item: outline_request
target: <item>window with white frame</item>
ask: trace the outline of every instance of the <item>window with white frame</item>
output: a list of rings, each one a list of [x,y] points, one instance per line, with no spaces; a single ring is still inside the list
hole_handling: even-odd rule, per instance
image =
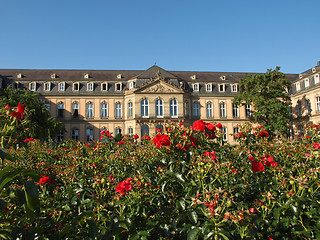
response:
[[[197,83],[193,84],[193,91],[199,91],[199,85],[200,84]]]
[[[73,91],[79,91],[80,87],[80,85],[77,81],[77,83],[73,83]]]
[[[239,118],[239,109],[238,105],[234,104],[233,105],[233,118]]]
[[[192,113],[193,111],[193,117],[198,118],[200,117],[200,103],[198,102],[194,102],[193,104],[193,108]]]
[[[163,109],[163,100],[161,99],[157,99],[155,102],[155,113],[156,117],[160,118],[164,116]]]
[[[234,92],[238,92],[238,84],[233,84],[231,89],[233,93]]]
[[[142,99],[141,102],[141,117],[148,117],[149,115],[149,103],[147,99]]]
[[[225,102],[220,102],[219,105],[220,114],[220,118],[226,118],[226,106]]]
[[[189,102],[185,102],[185,116],[189,116]]]
[[[100,109],[101,113],[100,111],[101,115],[100,113],[101,118],[108,118],[108,104],[106,102],[102,102],[100,105]]]
[[[64,134],[63,130],[60,130],[57,137],[57,142],[60,143],[64,140]]]
[[[45,107],[48,111],[50,114],[51,108],[51,107],[50,103],[45,103],[44,105]]]
[[[212,92],[212,84],[206,84],[206,91],[208,92]]]
[[[133,89],[134,87],[134,81],[130,81],[129,84],[129,89]]]
[[[116,83],[115,88],[116,91],[121,91],[122,89],[122,83]]]
[[[86,142],[90,142],[94,140],[94,133],[93,129],[89,127],[90,128],[86,128]]]
[[[309,79],[308,78],[304,80],[305,86],[305,88],[308,88],[310,86]]]
[[[94,116],[94,104],[91,102],[89,102],[85,105],[87,106],[86,111],[87,111],[86,113],[86,117],[89,118],[93,118]]]
[[[128,128],[128,132],[129,136],[132,136],[133,134],[133,128],[129,127],[131,128]]]
[[[79,103],[77,102],[73,102],[72,105],[72,118],[76,118],[75,119],[79,118]]]
[[[101,86],[101,90],[103,91],[107,91],[108,89],[108,83],[102,83]]]
[[[225,141],[229,140],[227,138],[227,128],[226,127],[222,127],[221,130],[221,131],[223,134],[223,140]]]
[[[32,91],[36,91],[36,83],[35,82],[31,82],[29,85],[29,90]]]
[[[87,83],[87,91],[93,91],[94,89],[94,84],[92,83]]]
[[[235,127],[234,126],[233,131],[234,136],[233,136],[235,140],[235,135],[239,133],[239,127]]]
[[[128,118],[134,117],[133,116],[133,104],[134,103],[130,102],[128,104]]]
[[[319,83],[319,74],[316,74],[314,77],[314,83],[317,84]]]
[[[250,104],[246,104],[245,107],[246,117],[249,118],[252,116],[251,107],[251,105]]]
[[[206,106],[207,118],[212,118],[213,116],[213,107],[212,102],[207,102]]]
[[[297,82],[296,85],[296,91],[300,91],[301,89],[300,82]]]
[[[225,84],[219,84],[219,92],[225,92]]]
[[[44,91],[50,91],[51,89],[51,83],[50,82],[46,82],[45,84],[44,82]]]
[[[71,138],[74,140],[79,140],[79,129],[77,128],[72,128],[71,134]]]
[[[65,83],[64,82],[60,82],[58,85],[58,91],[65,91]]]
[[[170,102],[170,117],[178,117],[178,104],[176,99],[171,99]]]
[[[59,118],[64,118],[64,103],[63,102],[59,102],[57,108],[58,109],[57,116]]]
[[[320,112],[320,97],[318,97],[320,96],[316,97],[316,112]]]
[[[122,130],[121,132],[121,128],[117,127],[115,130],[115,135],[121,134]]]
[[[122,118],[122,104],[119,102],[118,101],[115,105],[115,118]]]

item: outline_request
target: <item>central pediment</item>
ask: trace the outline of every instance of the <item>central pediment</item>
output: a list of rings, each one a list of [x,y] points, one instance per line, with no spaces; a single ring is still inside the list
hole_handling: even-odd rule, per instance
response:
[[[165,82],[161,80],[157,80],[155,81],[145,85],[142,87],[136,90],[135,93],[181,93],[185,92],[183,90]]]

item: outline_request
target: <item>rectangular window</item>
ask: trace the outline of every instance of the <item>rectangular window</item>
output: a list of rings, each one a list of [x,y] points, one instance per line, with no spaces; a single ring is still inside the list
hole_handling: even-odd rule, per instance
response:
[[[306,111],[307,109],[307,115],[311,115],[311,104],[309,99],[305,99]]]
[[[239,133],[239,128],[238,127],[234,127],[233,130],[234,138],[235,140],[235,135]]]
[[[60,118],[64,118],[64,103],[60,102],[62,103],[58,103],[58,116],[56,117]]]
[[[115,135],[121,134],[121,129],[120,128],[116,128],[115,131]]]
[[[301,101],[298,101],[297,104],[296,108],[297,110],[297,114],[298,116],[302,116],[302,110]]]
[[[239,107],[235,104],[233,104],[233,118],[239,118]]]
[[[101,118],[108,118],[108,104],[106,103],[101,103]]]
[[[189,116],[189,102],[185,102],[185,115],[186,117]]]
[[[213,116],[213,112],[212,103],[207,103],[207,118],[212,118]]]
[[[64,134],[63,130],[60,130],[57,137],[57,142],[60,143],[64,140]]]
[[[44,105],[45,107],[48,111],[50,114],[51,108],[51,107],[50,103],[45,103]]]
[[[157,118],[162,118],[163,116],[163,100],[159,99],[157,99],[155,103],[155,114]]]
[[[93,83],[88,83],[87,86],[87,91],[93,91]]]
[[[134,103],[130,102],[128,104],[128,118],[134,117],[133,116],[133,104]]]
[[[198,103],[193,103],[193,117],[198,118],[200,117],[200,104]]]
[[[93,118],[94,114],[94,108],[92,107],[94,107],[93,103],[87,103],[87,113],[86,117],[89,118]]]
[[[49,83],[44,83],[44,91],[50,91],[51,89],[50,88],[51,84]]]
[[[59,83],[59,87],[58,90],[61,91],[65,91],[65,84],[66,83],[63,82]]]
[[[29,90],[31,91],[35,91],[36,89],[36,83],[32,82],[34,83],[30,83],[29,86]]]
[[[106,83],[102,83],[101,86],[102,91],[107,91],[108,89],[108,84]]]
[[[212,84],[207,84],[206,87],[206,91],[208,92],[212,92]]]
[[[305,88],[308,88],[310,86],[309,79],[305,79],[304,83],[305,81]]]
[[[73,83],[73,91],[79,91],[79,83]]]
[[[320,97],[316,97],[316,111],[319,112],[320,112]]]
[[[296,85],[296,91],[300,91],[301,90],[300,83],[301,82],[297,82]]]
[[[314,76],[314,83],[317,84],[319,83],[319,74],[318,74]]]
[[[116,91],[121,91],[122,89],[122,84],[120,83],[116,83]]]
[[[79,118],[79,104],[76,102],[72,104],[72,117],[76,119]]]
[[[245,107],[246,113],[246,117],[249,118],[252,116],[251,111],[251,105],[250,104],[246,104]]]
[[[122,104],[120,103],[116,103],[115,106],[115,118],[122,118]]]
[[[219,84],[219,92],[225,92],[225,84]]]
[[[222,126],[221,131],[223,134],[223,140],[226,141],[227,141],[227,128],[223,127]]]
[[[199,91],[199,84],[193,84],[193,91]]]
[[[232,92],[238,92],[238,84],[233,84],[232,87]]]
[[[93,141],[94,140],[93,129],[89,128],[87,128],[86,131],[86,141],[89,142]]]
[[[226,106],[225,102],[221,102],[219,103],[220,113],[220,118],[226,118]]]
[[[129,136],[132,136],[133,134],[133,128],[128,128],[128,132]]]

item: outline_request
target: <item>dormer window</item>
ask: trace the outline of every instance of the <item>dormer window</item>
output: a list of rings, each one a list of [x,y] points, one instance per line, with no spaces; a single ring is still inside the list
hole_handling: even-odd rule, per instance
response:
[[[220,79],[222,80],[226,80],[226,76],[221,76]]]
[[[94,85],[93,83],[87,83],[87,91],[93,91]]]
[[[135,82],[134,81],[130,81],[129,84],[129,89],[133,89],[135,84]]]
[[[12,89],[14,90],[15,89],[19,89],[20,85],[19,82],[14,82],[12,85]]]
[[[16,77],[20,79],[21,77],[22,79],[22,74],[20,72],[19,75],[18,73]]]
[[[51,89],[51,83],[50,82],[46,82],[45,84],[44,82],[44,91],[50,91]]]
[[[55,79],[56,78],[56,74],[51,74],[51,79]]]
[[[101,86],[101,90],[103,91],[107,91],[108,89],[108,83],[102,83]]]
[[[31,82],[29,85],[29,90],[32,91],[36,91],[36,83],[35,82]]]
[[[85,79],[89,79],[89,74],[85,73],[84,76]]]
[[[79,91],[80,87],[80,85],[77,81],[76,83],[73,83],[73,91]]]
[[[58,85],[58,91],[65,91],[65,83],[64,82],[60,82]]]
[[[121,79],[122,77],[121,73],[120,75],[119,73],[117,76],[117,79]]]
[[[197,83],[195,84],[193,84],[193,91],[199,91],[199,84]]]
[[[312,68],[312,73],[315,73],[316,72],[316,68]]]
[[[219,92],[225,92],[225,84],[219,84]]]
[[[122,89],[122,84],[120,83],[116,83],[115,88],[116,91],[121,91]]]
[[[210,83],[211,84],[206,84],[206,91],[208,92],[212,92],[212,84]]]
[[[196,80],[197,76],[196,78],[196,75],[192,75],[189,77],[193,80]]]
[[[299,74],[299,78],[302,79],[303,78],[303,74]]]
[[[238,92],[238,84],[232,84],[231,89],[232,92]]]
[[[308,78],[304,80],[305,84],[305,88],[306,88],[310,86],[309,79]]]
[[[300,91],[301,89],[300,82],[297,82],[296,85],[296,91]]]
[[[314,77],[314,83],[317,84],[319,83],[319,74],[316,74]]]

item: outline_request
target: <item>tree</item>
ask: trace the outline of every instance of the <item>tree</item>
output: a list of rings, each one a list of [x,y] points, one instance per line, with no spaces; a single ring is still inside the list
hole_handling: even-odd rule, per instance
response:
[[[279,71],[281,67],[276,67],[275,71],[269,68],[265,74],[250,74],[244,79],[240,79],[239,88],[239,95],[234,98],[234,104],[239,105],[249,104],[253,105],[252,116],[253,121],[260,124],[272,135],[279,133],[283,135],[287,135],[289,126],[291,119],[289,108],[291,105],[291,100],[288,94],[288,92],[291,86],[291,82],[286,78],[285,74]]]
[[[49,112],[38,94],[33,93],[28,90],[23,90],[19,89],[13,90],[9,87],[5,89],[1,89],[0,94],[0,109],[4,109],[7,105],[12,108],[18,106],[18,102],[25,105],[25,117],[28,121],[25,122],[24,130],[25,129],[29,130],[24,132],[23,137],[28,138],[35,138],[43,140],[55,139],[59,131],[64,129],[63,124],[51,117]],[[0,126],[2,129],[5,122],[5,119],[0,119]]]

